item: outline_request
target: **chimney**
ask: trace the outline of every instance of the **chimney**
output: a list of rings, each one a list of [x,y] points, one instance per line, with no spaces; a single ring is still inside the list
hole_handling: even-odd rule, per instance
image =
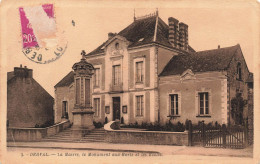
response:
[[[179,21],[176,19],[172,17],[170,17],[168,18],[169,30],[169,34],[168,39],[169,37],[169,41],[174,47],[178,48],[178,43],[179,37],[178,32],[179,34],[178,29],[178,25]]]
[[[20,67],[15,67],[14,70],[14,75],[18,77],[25,78],[32,78],[33,74],[33,70],[32,69],[28,69],[25,65],[23,69],[20,64]]]
[[[117,34],[115,33],[109,32],[108,35],[108,40],[115,36]]]
[[[188,25],[185,25],[187,24],[181,22],[180,24],[179,22],[179,28],[180,34],[179,33],[180,37],[179,35],[180,47],[181,49],[186,50],[188,49]]]

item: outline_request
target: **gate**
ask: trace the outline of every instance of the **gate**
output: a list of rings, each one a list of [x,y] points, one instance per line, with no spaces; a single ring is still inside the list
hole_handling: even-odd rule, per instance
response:
[[[242,126],[232,126],[228,127],[224,124],[221,126],[206,126],[203,121],[201,125],[197,127],[197,129],[192,130],[192,126],[190,126],[190,128],[189,132],[191,135],[191,145],[200,145],[206,147],[211,147],[232,148],[245,148],[247,145],[247,128]]]

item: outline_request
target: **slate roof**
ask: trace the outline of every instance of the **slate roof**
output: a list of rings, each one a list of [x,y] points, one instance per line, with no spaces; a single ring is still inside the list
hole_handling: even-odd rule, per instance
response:
[[[161,72],[160,76],[177,75],[178,75],[182,74],[185,70],[190,69],[195,73],[195,72],[199,72],[218,71],[225,70],[227,69],[232,58],[236,52],[240,47],[240,45],[234,45],[236,46],[229,47],[210,50],[202,51],[197,52],[184,55],[177,55],[173,57],[172,58],[165,67],[163,71]]]
[[[60,81],[54,86],[55,88],[58,87],[62,87],[71,85],[74,81],[74,72],[72,71],[70,72]]]
[[[129,46],[130,47],[134,47],[143,45],[155,42],[159,44],[163,45],[167,47],[173,48],[168,39],[168,35],[169,27],[159,16],[158,20],[156,40],[154,42],[154,37],[156,22],[156,17],[158,16],[152,16],[147,18],[146,18],[134,21],[134,22],[118,33],[118,35],[125,37],[127,40],[131,42]],[[108,42],[108,40],[102,44],[94,50],[91,52],[86,55],[98,54],[103,52],[105,51],[101,48]],[[189,45],[189,50],[192,52],[196,52],[190,47]],[[139,40],[143,38],[142,42]]]

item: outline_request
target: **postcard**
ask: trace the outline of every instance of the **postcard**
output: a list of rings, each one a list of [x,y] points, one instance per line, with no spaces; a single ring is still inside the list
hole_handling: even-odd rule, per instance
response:
[[[1,72],[1,140],[0,163],[142,163],[259,163],[259,110],[259,93],[259,2],[255,1],[117,1],[73,1],[69,0],[59,1],[27,1],[4,0],[0,3],[1,21],[1,56],[0,60]]]

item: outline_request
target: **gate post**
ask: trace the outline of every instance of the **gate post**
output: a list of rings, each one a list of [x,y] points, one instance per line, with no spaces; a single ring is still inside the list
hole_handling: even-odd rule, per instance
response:
[[[246,121],[245,122],[245,127],[242,129],[244,129],[244,133],[245,137],[244,136],[245,141],[243,141],[244,143],[244,147],[247,147],[248,145],[248,125]]]
[[[222,131],[221,129],[223,141],[223,147],[226,148],[226,126],[224,123],[222,126]]]
[[[206,146],[206,142],[205,133],[205,128],[204,119],[202,122],[202,134],[203,146]]]
[[[189,120],[189,124],[187,125],[189,125],[188,138],[188,146],[192,146],[192,124],[191,120]]]

